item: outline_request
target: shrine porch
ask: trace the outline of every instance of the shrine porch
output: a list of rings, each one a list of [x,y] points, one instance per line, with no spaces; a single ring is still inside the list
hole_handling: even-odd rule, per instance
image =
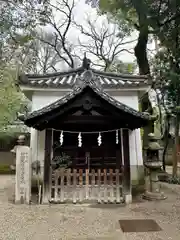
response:
[[[115,143],[116,132],[107,133],[103,135],[103,139],[102,146],[97,146],[95,135],[90,134],[85,137],[82,132],[83,138],[83,144],[80,148],[76,146],[77,138],[76,134],[69,135],[64,132],[65,137],[63,145],[58,144],[61,132],[55,130],[47,129],[45,141],[46,145],[44,168],[43,197],[42,203],[55,202],[59,202],[63,203],[70,202],[74,203],[78,202],[82,203],[95,201],[101,203],[105,203],[109,202],[113,203],[130,202],[131,198],[130,170],[129,159],[129,140],[128,129],[123,129],[119,130],[119,141]],[[68,169],[61,168],[57,168],[55,163],[64,156],[64,153],[68,157],[70,164]]]

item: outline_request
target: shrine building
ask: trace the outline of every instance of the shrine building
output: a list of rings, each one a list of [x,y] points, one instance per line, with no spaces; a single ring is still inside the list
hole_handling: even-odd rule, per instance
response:
[[[139,101],[147,92],[151,87],[151,82],[147,76],[138,76],[104,72],[93,69],[89,67],[79,67],[81,68],[70,70],[65,72],[51,73],[43,75],[24,75],[19,78],[19,86],[24,93],[32,102],[32,111],[23,118],[25,125],[31,128],[30,144],[32,161],[39,161],[41,166],[41,174],[43,181],[42,203],[55,202],[83,202],[87,201],[108,202],[114,202],[118,203],[123,202],[130,203],[132,200],[132,185],[139,184],[144,174],[142,151],[142,142],[140,128],[148,125],[149,119],[149,115],[139,111]],[[68,158],[69,164],[67,168],[53,168],[54,161],[58,162],[58,159],[64,161]]]

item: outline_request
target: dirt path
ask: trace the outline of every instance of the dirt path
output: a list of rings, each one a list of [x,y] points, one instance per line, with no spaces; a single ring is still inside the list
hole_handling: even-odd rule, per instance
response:
[[[159,202],[138,202],[128,206],[124,207],[120,205],[51,205],[16,205],[12,203],[12,197],[14,190],[14,180],[13,176],[0,176],[0,240],[38,240],[42,239],[45,240],[75,239],[84,240],[82,239],[91,240],[117,240],[115,239],[124,240],[171,240],[179,240],[180,232],[180,186],[176,187],[172,192],[171,189],[165,189],[165,193],[169,196],[167,200]],[[123,219],[141,219],[148,218],[156,220],[163,230],[163,231],[155,233],[138,233],[124,234],[120,231],[118,220]],[[10,198],[10,203],[8,200]]]

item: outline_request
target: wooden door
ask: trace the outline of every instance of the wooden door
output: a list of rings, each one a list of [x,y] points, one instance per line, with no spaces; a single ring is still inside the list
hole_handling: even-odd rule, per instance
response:
[[[89,168],[94,169],[111,169],[109,168],[115,169],[120,167],[120,143],[118,144],[116,144],[116,137],[115,133],[104,133],[106,134],[102,134],[102,142],[100,146],[98,146],[98,142],[97,140],[98,134],[94,134],[89,136],[86,143],[86,147],[88,150],[90,154],[89,159]]]
[[[84,147],[79,147],[75,149],[76,152],[74,153],[74,157],[76,168],[83,169],[87,169],[88,167],[88,160],[86,154],[86,148]]]

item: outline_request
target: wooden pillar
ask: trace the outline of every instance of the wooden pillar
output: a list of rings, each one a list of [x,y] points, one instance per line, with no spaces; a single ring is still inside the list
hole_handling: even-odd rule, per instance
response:
[[[44,163],[44,168],[43,185],[43,198],[42,202],[45,203],[49,203],[51,193],[50,184],[51,186],[50,182],[51,166],[52,149],[52,145],[53,137],[52,130],[47,129],[46,131],[45,138],[45,146]]]
[[[122,156],[124,159],[124,175],[123,186],[123,190],[125,198],[125,202],[127,203],[131,203],[132,202],[131,185],[130,165],[130,158],[129,137],[129,130],[127,129],[123,129],[122,132],[122,142],[123,156]]]

